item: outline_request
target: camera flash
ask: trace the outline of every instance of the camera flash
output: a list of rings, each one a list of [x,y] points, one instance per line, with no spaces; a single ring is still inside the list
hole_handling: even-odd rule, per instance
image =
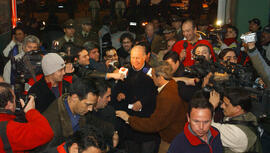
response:
[[[222,25],[222,21],[221,20],[217,20],[216,24],[217,26],[221,26]]]

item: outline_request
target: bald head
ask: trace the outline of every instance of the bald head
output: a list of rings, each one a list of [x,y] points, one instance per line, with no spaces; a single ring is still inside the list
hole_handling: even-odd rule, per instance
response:
[[[146,57],[146,53],[145,48],[144,46],[136,45],[138,46],[134,46],[131,50],[130,59],[131,64],[134,69],[138,71],[143,68],[143,67],[145,63]]]

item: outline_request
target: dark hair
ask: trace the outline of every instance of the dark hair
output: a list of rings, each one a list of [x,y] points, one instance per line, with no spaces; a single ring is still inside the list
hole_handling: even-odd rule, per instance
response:
[[[104,54],[105,53],[110,50],[116,50],[114,47],[110,46],[108,48],[107,46],[104,50]]]
[[[98,96],[99,95],[101,97],[103,97],[106,92],[107,92],[108,88],[112,88],[111,84],[108,84],[110,83],[104,80],[97,80],[96,83],[97,88],[99,92]]]
[[[99,49],[99,46],[96,42],[92,41],[88,41],[84,43],[83,46],[88,52],[89,52],[94,49],[97,48]]]
[[[172,51],[169,51],[164,55],[163,60],[165,60],[172,59],[175,64],[178,60],[179,62],[179,56],[176,52]]]
[[[211,112],[211,116],[213,116],[213,113],[214,109],[212,105],[209,101],[205,94],[207,94],[202,90],[200,90],[196,92],[193,96],[190,102],[189,101],[188,113],[189,117],[192,109],[193,108],[209,109]]]
[[[74,47],[71,51],[71,56],[74,58],[79,58],[80,51],[81,52],[84,50],[89,51],[85,48],[80,46],[74,46]]]
[[[107,47],[101,51],[104,53],[102,54],[104,59],[105,55],[106,57],[106,52],[111,50],[115,50],[118,56],[117,50],[113,47],[111,46]]]
[[[237,51],[233,48],[227,48],[223,49],[219,54],[218,57],[220,60],[224,60],[223,59],[227,53],[231,51],[235,53],[235,55],[237,55],[236,52]]]
[[[21,30],[25,35],[25,31],[23,27],[22,26],[18,26],[16,27],[12,30],[13,35],[14,34],[15,34],[17,30]]]
[[[0,108],[3,108],[7,105],[8,101],[13,102],[14,100],[14,95],[12,93],[12,88],[10,84],[3,82],[1,82],[0,85]]]
[[[134,43],[134,39],[132,35],[129,33],[123,33],[120,37],[120,42],[122,43],[125,38],[127,38],[133,43]]]
[[[202,47],[203,46],[208,48],[209,55],[210,53],[211,55],[211,50],[209,46],[205,44],[200,44],[196,45],[197,46],[193,49],[194,55],[196,51],[196,50],[198,47]]]
[[[195,20],[191,19],[187,19],[183,21],[182,26],[182,28],[184,24],[188,22],[191,22],[192,26],[193,29],[197,28],[197,26]]]
[[[67,147],[69,147],[74,143],[76,143],[78,146],[79,153],[83,152],[84,151],[88,148],[91,147],[95,147],[101,150],[105,150],[106,149],[106,145],[103,134],[102,134],[100,130],[99,130],[95,127],[91,125],[87,125],[83,128],[82,128],[74,133],[72,136],[70,136],[66,142]]]
[[[85,99],[87,97],[88,93],[93,93],[94,95],[98,95],[98,91],[99,92],[94,81],[89,79],[83,78],[84,79],[78,78],[74,80],[70,87],[70,95],[76,94],[79,98],[81,100]]]
[[[236,38],[238,38],[238,30],[235,26],[229,25],[228,25],[226,29],[226,33],[229,28],[233,30],[233,32],[234,30],[236,34]]]
[[[233,106],[237,106],[237,105],[241,106],[241,107],[245,112],[249,112],[251,110],[252,106],[252,99],[249,91],[243,88],[237,87],[233,88],[225,88],[224,91],[223,96],[228,98],[230,101],[230,102]]]

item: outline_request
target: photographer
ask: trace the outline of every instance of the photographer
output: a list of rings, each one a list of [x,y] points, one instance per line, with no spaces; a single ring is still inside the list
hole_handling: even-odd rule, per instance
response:
[[[201,85],[204,86],[208,83],[211,73],[208,72],[210,68],[208,67],[211,63],[212,56],[210,51],[210,47],[208,45],[202,44],[198,44],[194,49],[193,53],[192,53],[195,60],[195,64],[193,66],[189,67],[188,67],[184,70],[182,70],[184,74],[180,74],[181,70],[175,71],[177,70],[175,64],[180,65],[178,64],[177,63],[177,59],[176,55],[169,52],[168,51],[168,55],[165,55],[164,58],[173,68],[174,70],[174,80],[178,82],[179,96],[187,102],[191,100],[192,96],[197,90],[201,89]],[[172,62],[173,58],[175,62]]]
[[[252,100],[251,96],[248,91],[242,88],[225,88],[222,97],[214,90],[210,92],[210,96],[209,101],[216,109],[219,105],[221,100],[221,107],[223,110],[225,117],[222,124],[218,123],[212,122],[212,126],[213,126],[219,130],[221,134],[221,139],[224,150],[225,153],[232,152],[262,152],[260,144],[259,137],[256,130],[258,125],[257,121],[256,116],[251,113],[250,111],[252,107]]]
[[[27,121],[26,123],[22,123],[14,121],[16,117],[14,114],[16,106],[15,97],[14,92],[9,84],[5,83],[0,83],[0,140],[0,152],[22,152],[33,149],[46,143],[51,140],[54,134],[51,127],[46,118],[41,115],[35,108],[35,104],[34,97],[30,95],[30,99],[27,104],[20,98],[20,102],[23,108]]]
[[[249,42],[251,43],[247,43],[247,53],[253,65],[253,66],[256,70],[268,88],[270,87],[270,75],[269,66],[264,59],[258,50],[255,45],[255,42]]]
[[[219,60],[223,61],[222,62],[222,64],[226,65],[227,63],[227,62],[236,64],[237,62],[237,58],[236,54],[237,54],[235,49],[231,48],[228,48],[224,49],[220,52],[218,56]]]
[[[220,50],[222,50],[226,48],[236,48],[237,46],[237,44],[238,30],[235,26],[231,26],[231,25],[227,27],[226,30],[225,37],[222,41],[219,35],[217,35],[217,38],[220,46]]]
[[[123,80],[124,78],[125,77],[121,74],[117,72],[118,73],[108,73],[98,72],[94,69],[90,67],[89,56],[88,51],[84,48],[78,47],[77,49],[73,51],[74,60],[77,64],[75,66],[75,75],[78,77],[86,77],[99,78],[110,79]]]
[[[12,37],[12,40],[10,42],[3,51],[4,56],[9,58],[11,55],[15,56],[20,53],[23,52],[22,47],[22,43],[26,35],[24,29],[21,27],[17,27],[13,29],[13,33],[14,33]]]
[[[36,36],[32,35],[28,35],[28,36],[24,38],[22,46],[23,52],[19,53],[18,55],[14,56],[15,61],[22,59],[26,52],[27,53],[33,51],[35,51],[39,49],[40,41]],[[17,72],[13,72],[11,66],[12,68],[12,64],[10,59],[6,65],[5,64],[3,76],[5,81],[13,85],[15,84],[15,73]]]

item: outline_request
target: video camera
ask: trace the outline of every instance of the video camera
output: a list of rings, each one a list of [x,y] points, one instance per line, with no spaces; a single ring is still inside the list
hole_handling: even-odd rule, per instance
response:
[[[256,34],[257,33],[250,33],[246,34],[242,34],[240,38],[244,43],[256,42],[257,41]]]
[[[212,41],[213,46],[217,46],[218,42],[218,36],[219,36],[221,40],[222,40],[226,32],[226,30],[222,28],[218,28],[216,27],[214,28],[210,30],[209,29],[208,39]]]
[[[247,67],[242,66],[242,65],[231,63],[228,61],[224,61],[225,64],[221,64],[220,62],[210,62],[206,60],[204,56],[198,55],[200,56],[196,55],[195,56],[196,63],[190,67],[186,67],[185,69],[185,73],[201,79],[202,79],[208,74],[211,72],[213,74],[211,78],[210,76],[209,83],[210,84],[203,88],[205,89],[204,90],[208,92],[215,90],[219,92],[220,93],[222,93],[224,88],[229,87],[251,87],[254,85],[253,78],[253,71],[252,71]]]
[[[42,74],[41,62],[42,58],[42,52],[39,50],[35,50],[37,51],[33,51],[25,53],[25,55],[20,58],[15,58],[13,55],[11,58],[11,71],[12,75],[11,84],[14,85],[14,91],[17,98],[18,99],[22,98],[23,99],[24,99],[25,83],[31,78],[33,78],[36,82],[36,75],[38,74]],[[20,106],[20,102],[19,104],[16,106]]]

